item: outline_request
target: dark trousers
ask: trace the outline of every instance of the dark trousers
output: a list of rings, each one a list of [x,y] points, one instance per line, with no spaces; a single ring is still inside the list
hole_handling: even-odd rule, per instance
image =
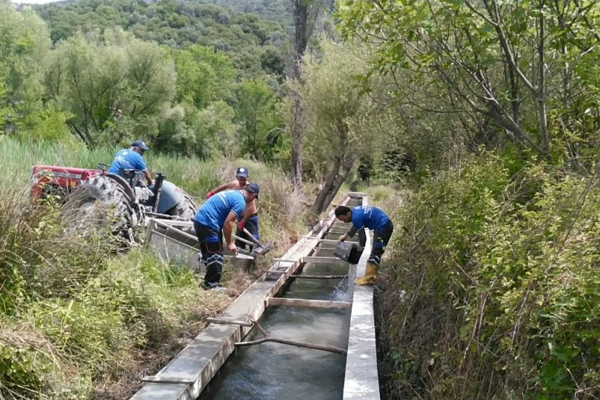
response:
[[[381,229],[374,231],[373,242],[371,253],[368,261],[374,264],[378,267],[381,262],[381,258],[385,251],[385,247],[386,247],[392,235],[394,227],[392,221],[390,221],[385,225]]]
[[[218,286],[221,278],[223,265],[223,255],[222,232],[209,228],[194,221],[194,226],[200,245],[202,260],[206,268],[206,273],[204,279],[204,287],[209,288]]]
[[[255,239],[259,240],[258,217],[259,216],[255,214],[246,221],[244,228],[250,232]],[[236,234],[239,237],[247,240],[252,241],[244,231],[240,231],[238,230]],[[236,239],[235,244],[238,247],[242,249],[246,249],[246,246],[250,246],[246,243]]]

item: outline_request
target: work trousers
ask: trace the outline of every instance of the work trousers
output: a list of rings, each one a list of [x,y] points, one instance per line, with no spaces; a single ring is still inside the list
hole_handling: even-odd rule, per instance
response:
[[[204,287],[208,289],[219,286],[219,283],[221,278],[223,265],[223,252],[222,231],[218,231],[194,221],[194,228],[200,244],[200,248],[203,262],[206,268],[206,273],[204,279]]]
[[[374,231],[373,242],[371,253],[368,262],[372,263],[378,267],[380,265],[382,256],[389,241],[392,235],[394,227],[391,220],[380,229]]]

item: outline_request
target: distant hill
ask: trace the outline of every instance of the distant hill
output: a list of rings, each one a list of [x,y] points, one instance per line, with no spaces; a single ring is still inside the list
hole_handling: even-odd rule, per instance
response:
[[[225,0],[197,1],[171,0],[162,0],[155,2],[148,2],[141,0],[78,0],[34,6],[35,10],[49,25],[52,40],[56,42],[70,37],[79,31],[84,32],[102,31],[107,28],[121,27],[144,40],[153,41],[175,48],[185,48],[193,44],[209,46],[229,54],[238,70],[245,75],[256,75],[265,71],[269,73],[282,73],[288,39],[286,28],[290,29],[291,19],[285,8],[285,0],[249,0],[245,1]]]
[[[248,12],[257,14],[260,18],[279,22],[286,27],[291,27],[293,23],[290,13],[286,5],[287,1],[285,0],[201,0],[203,2],[227,6],[242,12]]]

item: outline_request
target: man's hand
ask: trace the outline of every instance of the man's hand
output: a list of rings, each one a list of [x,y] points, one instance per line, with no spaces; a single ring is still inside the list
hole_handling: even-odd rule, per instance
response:
[[[214,195],[216,193],[213,191],[211,191],[206,195],[206,199],[208,199]]]
[[[346,240],[347,238],[348,237],[344,234],[345,235],[340,236],[338,240],[338,241],[342,242]]]
[[[237,248],[234,243],[229,243],[227,246],[229,251],[234,254],[237,254],[238,252]]]
[[[243,232],[244,227],[245,225],[245,221],[240,221],[239,223],[238,221],[237,228],[238,232]]]

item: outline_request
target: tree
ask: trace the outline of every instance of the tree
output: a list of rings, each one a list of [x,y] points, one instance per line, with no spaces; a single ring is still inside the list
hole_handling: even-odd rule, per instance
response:
[[[584,76],[579,68],[597,58],[597,44],[600,37],[591,28],[598,22],[600,6],[594,1],[537,1],[509,2],[494,0],[437,1],[427,0],[410,2],[382,1],[346,1],[341,8],[342,26],[347,36],[359,36],[377,46],[377,70],[389,74],[395,81],[400,102],[428,109],[430,115],[454,114],[466,130],[486,145],[499,142],[498,134],[522,148],[547,157],[552,153],[551,142],[560,133],[565,138],[571,137],[582,117],[564,118],[564,112],[584,100],[588,107],[578,109],[580,115],[591,106],[589,99],[595,98],[596,77]],[[447,100],[442,108],[430,107],[427,101],[443,95]],[[582,84],[586,78],[588,85]]]
[[[307,47],[309,38],[311,37],[315,23],[322,10],[322,2],[319,0],[288,0],[292,14],[294,23],[294,31],[292,39],[292,59],[288,75],[290,79],[302,84],[301,69],[301,62]],[[288,122],[288,126],[292,139],[291,165],[292,173],[292,181],[296,189],[300,188],[302,184],[302,148],[304,140],[304,126],[303,128],[301,101],[299,96],[294,90],[291,94],[292,104],[292,111]]]
[[[307,130],[307,141],[304,150],[305,157],[312,165],[314,170],[324,177],[324,184],[311,208],[311,212],[318,214],[327,208],[359,158],[373,150],[372,144],[377,143],[382,132],[378,129],[381,124],[388,125],[389,116],[385,110],[379,108],[364,92],[364,88],[353,78],[366,73],[369,54],[363,47],[350,44],[345,45],[324,41],[321,44],[322,55],[305,56],[302,71],[304,84],[297,83],[295,90],[299,93],[305,113]]]
[[[103,36],[78,36],[58,45],[51,58],[45,79],[49,96],[65,110],[73,115],[69,123],[73,132],[87,144],[93,146],[100,144],[103,139],[102,134],[105,130],[116,125],[130,126],[134,123],[143,125],[158,115],[165,106],[169,104],[175,94],[176,73],[173,64],[158,45],[141,41],[121,31],[106,31]],[[120,132],[120,140],[131,139],[132,132]]]
[[[0,83],[0,109],[4,110],[5,118],[0,119],[0,124],[4,125],[6,123],[11,126],[10,130],[14,130],[24,123],[24,118],[30,113],[41,111],[43,90],[42,79],[43,65],[50,49],[50,41],[48,32],[45,24],[31,9],[27,8],[20,12],[16,11],[10,3],[0,0]],[[10,121],[5,120],[10,117]]]
[[[273,161],[273,149],[276,144],[271,142],[273,130],[278,129],[281,123],[276,108],[276,99],[273,92],[269,87],[264,80],[253,79],[242,81],[236,93],[236,102],[235,107],[236,115],[235,120],[240,124],[242,139],[242,146],[241,150],[243,154],[248,154],[255,159],[265,161]]]
[[[234,86],[234,80],[236,72],[228,56],[209,47],[195,45],[186,50],[172,50],[177,74],[177,93],[176,100],[180,102],[188,102],[193,104],[198,108],[202,108],[214,101],[222,100],[229,97]]]

